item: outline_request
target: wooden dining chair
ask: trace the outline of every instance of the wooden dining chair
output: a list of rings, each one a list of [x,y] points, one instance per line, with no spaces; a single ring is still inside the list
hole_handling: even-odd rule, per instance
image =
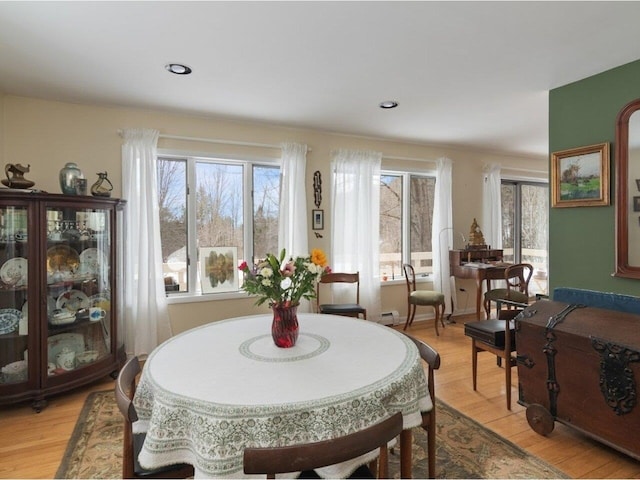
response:
[[[417,306],[430,306],[434,308],[435,312],[435,318],[434,322],[436,334],[439,336],[438,323],[439,320],[443,328],[445,327],[444,321],[445,299],[444,295],[439,292],[431,290],[416,290],[416,283],[415,270],[411,264],[403,264],[402,266],[406,282],[407,290],[407,302],[408,306],[407,313],[407,319],[405,323],[404,330],[413,323]]]
[[[388,418],[370,427],[335,439],[303,444],[280,447],[248,448],[244,449],[244,458],[243,462],[245,474],[265,474],[268,478],[273,479],[277,473],[304,472],[350,460],[379,448],[378,478],[388,478],[388,443],[395,438],[402,432],[403,424],[402,412],[398,412]],[[361,475],[352,478],[374,478],[373,473],[364,466],[356,471]]]
[[[186,464],[176,464],[156,469],[148,470],[141,467],[138,461],[138,457],[146,436],[144,433],[136,434],[132,433],[132,423],[139,419],[133,403],[136,386],[136,377],[141,371],[139,359],[135,356],[128,360],[118,374],[115,384],[115,396],[118,407],[124,418],[123,463],[122,478],[126,479],[137,478],[186,478],[195,476],[193,466]]]
[[[366,309],[360,305],[360,301],[359,272],[353,273],[348,273],[332,272],[322,276],[316,287],[316,305],[318,313],[339,315],[357,317],[361,315],[366,319]],[[345,303],[341,304],[335,303],[322,303],[320,299],[321,291],[330,288],[332,284],[352,284],[355,291],[355,303]],[[322,288],[323,284],[327,288]]]
[[[507,408],[511,411],[511,368],[516,365],[516,359],[513,354],[516,350],[514,317],[525,308],[527,304],[498,299],[497,304],[497,318],[465,323],[464,328],[465,335],[471,338],[472,344],[472,374],[473,390],[477,391],[477,357],[480,352],[492,352],[497,358],[499,367],[504,363],[505,375],[506,400]],[[509,309],[503,310],[503,305],[508,305]]]
[[[440,369],[441,359],[439,354],[433,347],[405,332],[401,332],[412,340],[418,349],[421,358],[428,367],[427,373],[428,389],[432,405],[432,409],[427,412],[422,412],[422,422],[421,426],[427,433],[428,474],[429,478],[435,478],[436,456],[436,407],[435,384],[435,370]]]
[[[491,303],[500,300],[504,300],[521,304],[529,302],[529,293],[528,289],[530,280],[534,270],[532,265],[527,263],[520,263],[509,266],[505,270],[503,279],[505,284],[499,288],[491,289],[489,280],[487,290],[484,295],[484,307],[487,319],[490,319]]]

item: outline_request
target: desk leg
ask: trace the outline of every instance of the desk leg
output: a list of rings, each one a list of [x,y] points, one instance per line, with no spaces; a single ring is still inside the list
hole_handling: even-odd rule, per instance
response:
[[[401,456],[400,461],[400,475],[402,479],[408,479],[412,478],[412,433],[411,429],[406,429],[401,431],[400,438],[400,452]]]
[[[482,297],[482,286],[483,280],[480,278],[476,278],[476,314],[477,320],[481,319]]]

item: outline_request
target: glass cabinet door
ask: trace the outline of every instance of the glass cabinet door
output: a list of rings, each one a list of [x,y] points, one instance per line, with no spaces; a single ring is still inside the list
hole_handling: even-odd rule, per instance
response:
[[[111,226],[110,210],[54,207],[48,206],[46,210],[46,267],[47,373],[49,378],[64,375],[75,370],[89,367],[103,358],[112,354],[111,329]]]
[[[27,298],[29,250],[28,225],[28,208],[24,206],[0,206],[0,384],[22,383],[28,380],[28,338],[29,332],[28,323]]]

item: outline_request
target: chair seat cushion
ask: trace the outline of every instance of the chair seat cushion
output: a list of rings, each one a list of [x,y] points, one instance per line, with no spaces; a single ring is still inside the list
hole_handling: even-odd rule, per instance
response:
[[[485,293],[485,299],[492,301],[495,301],[501,299],[505,299],[517,302],[524,303],[528,303],[528,296],[524,293],[518,291],[503,289],[493,289]]]
[[[189,468],[191,466],[184,464],[179,464],[171,465],[149,470],[145,469],[139,464],[138,457],[143,445],[146,435],[143,433],[133,434],[133,446],[134,450],[133,454],[134,458],[134,472],[136,476],[140,477],[155,478],[161,474],[162,474],[164,478],[171,478],[170,472],[177,472],[185,468]]]
[[[506,321],[494,319],[485,320],[469,322],[464,325],[464,329],[465,335],[497,348],[503,348],[505,345],[505,331]],[[511,333],[511,349],[515,351],[515,337],[514,322],[509,320],[509,322]]]
[[[361,306],[357,304],[324,304],[319,306],[320,313],[329,314],[334,314],[339,315],[349,313],[365,313],[366,309]]]
[[[418,290],[411,292],[409,299],[410,303],[418,305],[433,305],[444,304],[444,295],[440,292],[425,290]]]

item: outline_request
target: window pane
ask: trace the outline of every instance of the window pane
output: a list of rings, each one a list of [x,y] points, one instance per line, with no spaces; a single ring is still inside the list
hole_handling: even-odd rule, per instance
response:
[[[503,261],[513,263],[515,260],[514,253],[516,209],[516,184],[502,184],[501,189],[502,230]]]
[[[383,280],[386,278],[390,279],[402,276],[401,266],[402,258],[402,177],[395,175],[382,175],[380,183],[380,263],[379,274]]]
[[[187,258],[187,217],[186,206],[187,202],[186,169],[186,161],[160,158],[157,163],[157,184],[159,203],[160,226],[165,287],[166,291],[178,291],[183,292],[188,291]]]
[[[432,264],[432,233],[433,211],[435,188],[435,178],[411,176],[410,181],[410,253],[411,263],[414,267],[416,275],[430,273],[433,271]]]
[[[254,217],[253,236],[253,264],[265,258],[267,253],[273,253],[277,255],[278,241],[279,195],[279,183],[280,169],[276,167],[255,166],[253,170],[253,186],[254,190],[253,199],[253,213]]]
[[[522,262],[531,263],[534,267],[534,276],[530,285],[530,294],[547,293],[547,261],[548,239],[548,190],[547,186],[521,185],[521,215],[522,219],[521,236],[521,254]]]
[[[207,162],[196,162],[196,231],[198,248],[209,247],[236,247],[238,254],[242,255],[244,243],[243,238],[243,165],[230,165]]]

